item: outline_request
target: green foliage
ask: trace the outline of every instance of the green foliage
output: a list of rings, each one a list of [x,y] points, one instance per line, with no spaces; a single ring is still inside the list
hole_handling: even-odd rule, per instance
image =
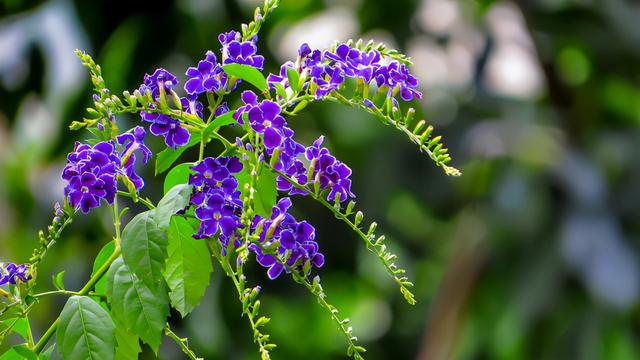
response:
[[[162,273],[164,269],[167,252],[167,240],[166,233],[161,230],[159,223],[156,219],[156,212],[151,210],[136,215],[123,230],[121,246],[124,260],[131,272],[136,275],[146,286],[155,290],[160,289],[164,287],[164,281],[162,277]]]
[[[201,139],[201,134],[193,134],[190,139],[188,143],[184,146],[179,147],[175,149],[169,147],[165,149],[158,153],[156,157],[155,170],[155,175],[161,174],[167,170],[172,166],[174,162],[178,160],[181,155],[187,150],[192,147],[199,144]]]
[[[246,81],[255,86],[259,90],[264,92],[268,91],[266,80],[264,76],[260,71],[253,67],[248,65],[234,63],[232,64],[227,64],[222,67],[225,72],[231,77],[235,77]]]
[[[166,286],[163,281],[157,288],[150,288],[129,269],[121,257],[113,262],[109,271],[109,284],[107,288],[107,295],[115,318],[121,323],[126,325],[127,329],[144,341],[157,353],[161,340],[162,334],[169,311],[169,305]]]
[[[166,195],[170,190],[176,186],[181,184],[185,184],[188,182],[189,176],[192,172],[190,168],[195,164],[192,163],[182,163],[172,168],[166,176],[164,181],[163,190]]]
[[[183,317],[190,313],[199,303],[210,282],[210,275],[213,270],[211,259],[204,241],[194,239],[191,235],[196,231],[185,218],[173,217],[168,233],[168,255],[164,277],[171,291],[169,295],[172,307],[179,311]]]
[[[57,333],[57,343],[64,360],[105,360],[114,359],[116,343],[115,334],[115,326],[109,314],[98,304],[90,298],[85,296],[72,296],[68,300],[60,316],[60,323]]]

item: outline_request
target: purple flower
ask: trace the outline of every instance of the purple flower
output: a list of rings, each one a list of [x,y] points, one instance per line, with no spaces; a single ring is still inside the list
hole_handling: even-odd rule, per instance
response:
[[[241,225],[240,216],[242,205],[240,198],[240,193],[237,189],[238,182],[232,175],[242,170],[242,165],[237,157],[225,157],[215,158],[207,157],[192,167],[193,173],[189,178],[189,184],[195,187],[190,201],[195,207],[195,215],[200,221],[199,231],[192,236],[197,239],[208,238],[217,235],[219,239],[226,248],[236,232]]]
[[[389,95],[390,97],[394,89],[398,89],[401,97],[404,101],[411,101],[414,97],[418,99],[422,99],[422,93],[416,89],[418,85],[418,81],[410,72],[407,66],[394,61],[388,65],[382,66],[377,69],[375,73],[375,77],[378,87],[387,86],[389,87]]]
[[[164,136],[166,145],[174,149],[175,149],[179,146],[183,146],[187,144],[190,138],[190,134],[188,130],[181,126],[181,122],[164,114],[156,113],[140,112],[141,116],[144,121],[151,122],[150,131],[154,136]]]
[[[178,85],[178,81],[176,77],[172,74],[166,70],[162,68],[158,68],[152,75],[145,74],[144,81],[139,90],[144,94],[148,90],[151,92],[152,96],[155,100],[159,99],[160,92],[159,91],[160,87],[164,88],[165,92],[170,92],[172,88]]]
[[[280,68],[279,75],[273,74],[272,73],[267,76],[267,84],[270,89],[276,89],[275,83],[279,83],[286,89],[290,88],[290,85],[288,79],[287,73],[287,69],[290,68],[295,69],[295,64],[290,61],[286,61]]]
[[[214,116],[217,117],[229,112],[230,111],[228,106],[226,102],[223,102],[217,107],[215,111]]]
[[[286,136],[285,133],[287,128],[286,120],[280,115],[281,111],[280,105],[275,102],[268,100],[264,100],[258,104],[257,97],[252,91],[246,91],[242,93],[242,99],[245,105],[240,107],[233,116],[240,123],[242,123],[243,114],[247,113],[249,123],[252,129],[258,133],[263,134],[264,138],[264,144],[269,155],[277,147],[281,145]]]
[[[184,111],[188,113],[196,115],[202,119],[203,117],[203,104],[197,100],[197,95],[189,95],[191,96],[181,98],[181,105]]]
[[[135,172],[134,165],[136,161],[136,156],[135,152],[138,151],[142,154],[144,165],[148,162],[149,158],[152,154],[151,150],[145,145],[144,140],[146,133],[143,127],[139,126],[134,128],[132,133],[126,133],[119,135],[116,139],[118,144],[125,146],[120,156],[122,160],[121,165],[125,173],[134,185],[137,190],[140,190],[144,185],[144,180]]]
[[[185,74],[190,78],[185,84],[184,89],[189,94],[199,94],[208,91],[215,92],[219,91],[225,87],[227,82],[227,76],[218,62],[215,55],[212,51],[207,51],[205,59],[198,62],[197,67],[189,67]]]
[[[268,220],[256,215],[252,230],[257,230],[257,224],[262,223],[262,231],[259,235],[261,245],[254,243],[249,245],[249,249],[256,254],[256,259],[260,265],[268,268],[267,273],[270,279],[276,279],[283,271],[290,272],[290,268],[300,272],[307,264],[317,268],[322,267],[324,263],[324,255],[319,252],[319,248],[315,238],[315,228],[306,221],[299,222],[287,212],[291,205],[291,199],[282,197],[272,209],[272,215]],[[277,247],[270,253],[265,253],[263,249],[272,248],[275,243]]]
[[[0,264],[0,285],[4,285],[8,283],[13,285],[17,285],[17,279],[23,282],[29,281],[32,277],[32,275],[28,273],[28,268],[26,264],[17,265],[14,263],[9,263],[7,264]]]
[[[255,44],[257,41],[257,35],[249,41],[242,41],[241,34],[234,31],[231,31],[227,33],[220,34],[218,38],[222,46],[221,51],[223,64],[235,63],[248,65],[256,68],[262,71],[264,63],[264,57],[260,55],[257,55],[257,47]]]
[[[113,203],[117,191],[116,176],[120,171],[120,158],[112,141],[105,141],[92,146],[76,142],[74,151],[68,155],[66,165],[62,173],[62,178],[68,182],[64,189],[65,196],[69,199],[70,204],[75,208],[80,208],[86,215],[91,209],[99,207],[101,199],[105,199],[109,204]]]

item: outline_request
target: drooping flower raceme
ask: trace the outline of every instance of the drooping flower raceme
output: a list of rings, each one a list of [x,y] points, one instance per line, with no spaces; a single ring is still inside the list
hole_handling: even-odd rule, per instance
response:
[[[346,44],[339,44],[334,51],[328,51],[312,50],[306,43],[299,48],[300,72],[309,75],[316,88],[315,93],[316,99],[320,99],[337,89],[343,84],[346,78],[356,78],[367,84],[374,83],[381,90],[387,89],[387,97],[392,98],[397,92],[404,101],[409,101],[414,98],[421,99],[422,95],[417,89],[418,84],[417,80],[409,71],[407,66],[394,60],[383,63],[381,54],[376,50],[365,51],[354,48]]]
[[[242,208],[242,203],[240,199],[240,193],[237,189],[238,183],[233,174],[242,171],[242,165],[237,157],[225,157],[215,158],[207,157],[191,168],[194,172],[189,178],[189,184],[195,187],[190,201],[195,207],[195,215],[201,222],[197,233],[192,236],[197,239],[209,238],[217,235],[225,249],[241,224],[240,219]]]
[[[285,197],[279,200],[273,208],[271,217],[267,219],[257,215],[254,220],[253,230],[258,232],[259,240],[263,248],[255,243],[249,244],[249,249],[255,253],[259,264],[268,268],[267,273],[270,279],[275,279],[285,270],[288,274],[292,268],[298,271],[304,269],[305,265],[318,268],[324,266],[324,255],[319,252],[319,246],[315,239],[315,228],[306,221],[297,221],[288,211],[292,204],[290,199]],[[264,249],[273,250],[267,253]]]
[[[144,180],[135,171],[134,167],[136,160],[136,151],[142,154],[143,163],[146,164],[152,154],[151,150],[145,145],[144,140],[146,133],[143,127],[138,126],[133,129],[131,133],[125,133],[118,136],[117,139],[118,144],[125,146],[121,154],[121,165],[124,172],[134,185],[136,190],[140,190],[144,185]]]
[[[32,277],[32,275],[28,273],[28,268],[26,264],[22,264],[18,265],[14,263],[10,263],[4,264],[0,263],[0,285],[11,284],[16,285],[18,280],[24,282],[29,281]]]
[[[62,178],[68,182],[64,189],[65,196],[69,199],[70,204],[75,208],[80,208],[82,212],[86,214],[92,209],[100,206],[100,199],[105,199],[109,204],[113,204],[114,198],[117,191],[116,176],[120,171],[120,158],[113,141],[105,141],[92,146],[78,142],[76,142],[74,151],[67,156],[67,164],[62,171]]]

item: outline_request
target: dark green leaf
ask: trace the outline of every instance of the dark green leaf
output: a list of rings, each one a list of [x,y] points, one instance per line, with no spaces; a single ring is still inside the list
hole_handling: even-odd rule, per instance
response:
[[[172,187],[159,202],[157,207],[155,210],[155,219],[160,229],[166,232],[169,227],[171,217],[179,211],[185,208],[189,203],[192,190],[191,186],[187,184],[180,184]]]
[[[145,285],[153,289],[161,288],[164,283],[162,276],[163,271],[167,254],[166,250],[167,244],[166,233],[160,228],[155,216],[155,209],[141,213],[134,217],[124,229],[122,235],[121,246],[124,260],[131,271],[135,274],[143,281]]]
[[[149,288],[127,267],[122,258],[118,258],[112,264],[108,274],[109,282],[107,288],[107,295],[111,304],[113,313],[120,323],[125,324],[128,330],[137,335],[157,353],[162,337],[162,333],[169,311],[167,289],[163,282],[158,289]]]
[[[20,355],[22,359],[31,360],[38,360],[38,357],[36,353],[25,345],[26,344],[20,344],[22,345],[17,345],[12,348]]]
[[[126,326],[121,323],[117,320],[115,320],[116,326],[116,332],[115,334],[117,343],[116,352],[116,360],[138,360],[138,355],[141,351],[141,349],[139,341],[139,337],[128,330]]]
[[[190,168],[193,166],[193,163],[184,163],[176,166],[169,172],[165,178],[163,188],[165,194],[167,194],[171,189],[177,185],[182,184],[187,184],[188,182],[189,176],[192,172]]]
[[[116,342],[115,337],[115,326],[109,314],[98,304],[90,298],[85,296],[72,296],[68,300],[60,316],[60,322],[57,331],[57,341],[62,357],[66,360],[86,360],[90,359],[103,360],[114,359]]]
[[[210,274],[213,270],[210,256],[206,245],[204,241],[194,239],[192,235],[195,231],[185,218],[178,217],[172,217],[168,235],[168,255],[165,273],[165,279],[171,291],[169,295],[172,305],[184,317],[198,305],[210,281]]]
[[[223,69],[228,75],[237,77],[246,81],[250,83],[260,90],[265,92],[267,89],[267,85],[266,80],[261,72],[252,66],[241,64],[234,63],[232,64],[223,65]]]
[[[170,168],[173,163],[188,149],[194,146],[199,144],[201,139],[200,134],[192,134],[190,139],[188,143],[184,146],[179,147],[176,149],[168,148],[158,153],[156,157],[155,176],[165,171]]]

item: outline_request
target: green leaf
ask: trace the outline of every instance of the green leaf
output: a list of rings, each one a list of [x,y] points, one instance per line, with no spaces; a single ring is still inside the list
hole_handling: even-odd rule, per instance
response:
[[[125,325],[116,320],[116,332],[115,334],[117,343],[116,352],[116,359],[121,360],[138,360],[138,355],[141,351],[141,349],[139,341],[139,337],[128,330]]]
[[[230,111],[217,117],[204,129],[203,134],[204,139],[208,142],[209,137],[213,131],[217,128],[224,126],[233,124],[237,124],[236,120],[233,117],[235,111]]]
[[[264,167],[262,169],[258,175],[258,180],[256,184],[256,190],[254,200],[254,209],[256,213],[264,217],[269,217],[271,214],[272,208],[276,203],[277,196],[276,181],[277,175]],[[239,183],[238,188],[243,192],[242,197],[243,198],[248,195],[246,192],[244,185],[250,182],[251,178],[249,174],[249,166],[245,165],[242,171],[235,175]]]
[[[169,295],[172,306],[180,312],[183,318],[192,311],[199,303],[210,281],[210,275],[213,270],[210,256],[205,242],[194,239],[192,235],[195,231],[186,219],[179,217],[172,217],[168,235],[168,257],[164,276],[171,291]]]
[[[300,76],[297,70],[291,67],[286,67],[286,72],[288,80],[290,86],[294,91],[295,93],[299,92],[299,82]]]
[[[165,178],[163,188],[164,193],[167,194],[171,189],[177,185],[182,184],[188,184],[189,175],[193,172],[190,168],[195,164],[191,163],[184,163],[176,166],[169,172]]]
[[[162,334],[169,311],[167,291],[165,284],[156,289],[149,288],[131,271],[120,257],[113,262],[108,274],[109,282],[107,288],[107,295],[112,307],[112,312],[119,322],[126,325],[128,330],[137,335],[157,353],[162,338]]]
[[[23,358],[22,356],[17,353],[15,349],[11,348],[0,356],[0,360],[22,360]]]
[[[169,227],[171,217],[179,211],[185,208],[189,203],[193,186],[186,184],[180,184],[172,187],[159,202],[155,210],[155,219],[160,229],[166,232]]]
[[[98,303],[86,296],[72,296],[68,300],[61,313],[59,326],[57,330],[57,341],[62,357],[66,360],[88,360],[92,359],[101,360],[114,359],[116,342],[115,337],[115,326],[110,316]]]
[[[93,276],[98,270],[101,266],[102,267],[107,260],[113,253],[115,250],[115,245],[114,241],[111,241],[106,244],[103,247],[95,258],[91,275]],[[95,284],[95,292],[101,294],[106,294],[106,288],[107,280],[104,276]]]
[[[131,271],[135,274],[143,281],[145,285],[153,289],[157,289],[162,287],[164,281],[162,277],[167,253],[167,242],[166,233],[160,228],[155,216],[155,210],[150,210],[136,215],[127,225],[124,229],[122,235],[121,246],[124,260]]]
[[[179,147],[176,149],[168,148],[158,153],[156,157],[155,176],[169,169],[174,162],[188,149],[194,146],[199,144],[201,139],[200,134],[192,134],[190,139],[188,143],[184,146]]]
[[[22,358],[28,360],[38,360],[38,355],[32,350],[24,344],[19,345],[13,346],[13,348],[21,357]]]
[[[61,271],[53,277],[53,282],[55,287],[59,290],[64,290],[65,288],[64,281],[65,271]]]
[[[242,79],[250,83],[260,90],[263,91],[267,91],[267,85],[266,80],[261,72],[255,68],[251,66],[242,64],[233,63],[231,64],[223,65],[222,67],[225,72],[230,76],[234,76],[238,78]]]
[[[28,336],[29,328],[28,320],[25,318],[19,318],[15,323],[13,326],[13,331],[19,334],[23,339],[28,340]]]

